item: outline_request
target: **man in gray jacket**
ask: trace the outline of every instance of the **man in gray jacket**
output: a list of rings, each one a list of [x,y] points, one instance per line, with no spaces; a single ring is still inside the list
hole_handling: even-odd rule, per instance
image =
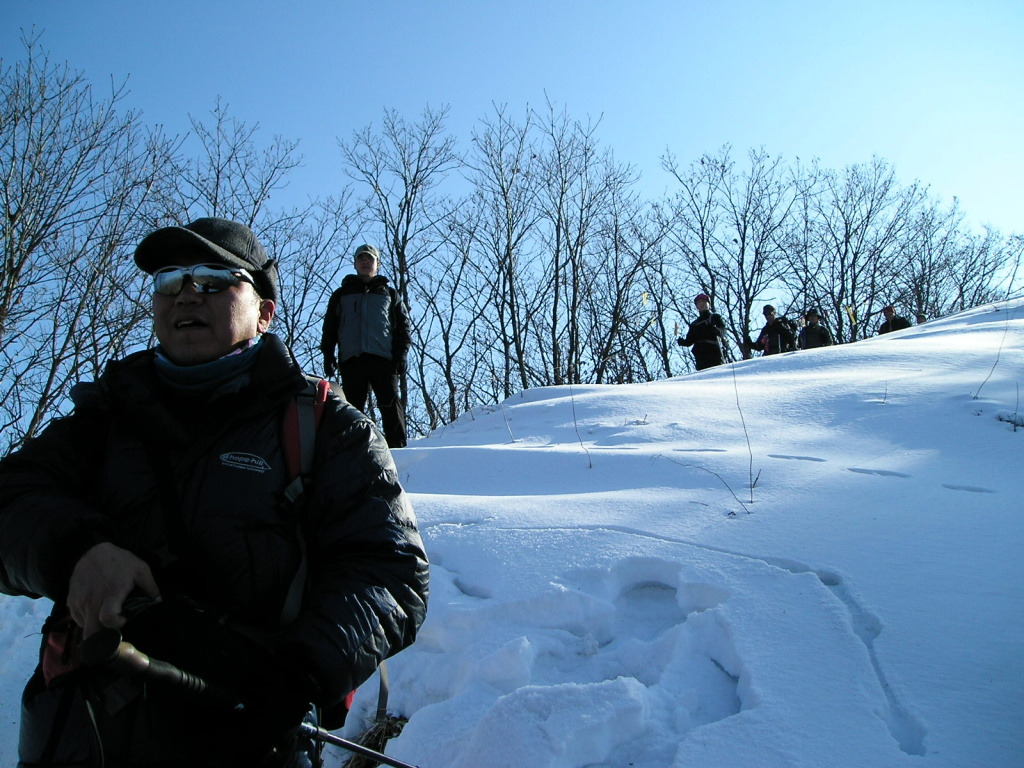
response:
[[[358,410],[365,412],[369,393],[372,388],[381,416],[382,428],[389,447],[397,449],[407,444],[404,407],[400,395],[400,377],[405,371],[407,356],[411,342],[409,317],[405,306],[395,289],[388,285],[387,278],[379,275],[380,257],[377,248],[363,243],[354,252],[355,274],[348,275],[330,298],[325,315],[320,349],[323,355],[326,375],[330,377],[339,371],[345,398]]]

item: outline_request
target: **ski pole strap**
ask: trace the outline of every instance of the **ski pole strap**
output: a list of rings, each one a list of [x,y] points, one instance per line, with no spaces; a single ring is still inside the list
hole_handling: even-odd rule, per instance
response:
[[[376,713],[376,722],[384,722],[387,717],[387,707],[389,695],[389,681],[386,661],[381,661],[379,668],[379,682],[378,703]]]
[[[304,723],[299,726],[299,730],[315,740],[337,746],[358,755],[369,758],[378,763],[396,768],[418,768],[415,765],[398,760],[354,742],[337,736],[324,729],[308,723]]]

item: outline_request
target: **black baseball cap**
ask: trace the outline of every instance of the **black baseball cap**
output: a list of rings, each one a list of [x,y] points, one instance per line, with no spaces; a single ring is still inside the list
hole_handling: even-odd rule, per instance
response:
[[[263,298],[278,302],[278,273],[276,261],[270,258],[250,228],[236,221],[213,217],[199,218],[184,226],[171,226],[155,230],[144,238],[135,250],[134,261],[140,269],[151,274],[168,265],[176,264],[182,252],[197,253],[212,263],[219,263],[245,270],[253,276],[257,293]]]

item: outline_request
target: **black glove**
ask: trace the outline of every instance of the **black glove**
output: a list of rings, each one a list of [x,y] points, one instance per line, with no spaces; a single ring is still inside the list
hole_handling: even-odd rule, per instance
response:
[[[689,344],[684,337],[681,337],[677,339],[677,344],[681,347],[686,347],[690,346],[690,342]]]
[[[217,612],[206,610],[185,596],[172,596],[159,602],[139,599],[126,604],[124,611],[129,618],[123,629],[123,638],[151,658],[171,664],[230,694],[232,700],[240,700],[244,707],[224,711],[225,701],[220,697],[204,698],[182,691],[183,706],[213,707],[217,717],[227,717],[241,737],[238,749],[246,758],[242,764],[273,765],[276,756],[297,748],[297,728],[310,710],[319,687],[294,653],[275,655],[250,638],[234,630]]]
[[[324,369],[326,378],[330,378],[334,376],[337,371],[337,359],[332,355],[325,355],[324,360]]]
[[[255,672],[242,688],[243,710],[240,714],[242,731],[245,735],[246,757],[253,761],[261,761],[295,748],[296,730],[310,712],[317,687],[312,679],[296,664],[274,656],[267,665]]]

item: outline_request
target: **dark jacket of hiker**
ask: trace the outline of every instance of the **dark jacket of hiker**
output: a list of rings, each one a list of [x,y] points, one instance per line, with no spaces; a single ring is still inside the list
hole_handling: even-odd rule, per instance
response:
[[[361,354],[372,354],[393,361],[398,372],[403,370],[411,341],[408,311],[395,290],[389,286],[387,278],[378,274],[368,282],[364,282],[355,274],[344,277],[341,286],[330,296],[324,318],[320,350],[326,357],[335,357],[339,363]]]
[[[808,324],[801,329],[798,336],[799,348],[803,350],[821,347],[830,346],[834,345],[834,340],[829,329],[820,324]]]
[[[909,320],[903,317],[896,315],[893,318],[882,323],[878,329],[877,333],[880,335],[887,333],[906,329],[911,327],[911,324]]]
[[[265,699],[280,688],[332,708],[373,673],[381,660],[411,644],[426,612],[427,562],[414,517],[385,444],[367,419],[332,393],[317,432],[313,473],[301,510],[280,498],[289,479],[281,442],[283,410],[308,383],[285,346],[274,335],[265,334],[251,370],[210,395],[189,393],[187,385],[171,387],[157,376],[152,349],[109,364],[99,381],[75,388],[75,413],[52,423],[39,437],[0,463],[0,590],[9,594],[52,598],[56,623],[67,595],[71,564],[95,544],[108,540],[141,556],[153,569],[164,602],[145,608],[124,626],[124,636],[151,656],[177,665],[242,694]],[[107,766],[164,764],[241,765],[250,759],[245,746],[265,748],[276,722],[254,706],[248,714],[208,708],[182,694],[83,668],[46,684],[38,667],[25,692],[21,744],[22,765],[81,763],[93,749],[91,717],[103,738]],[[282,616],[291,583],[302,560],[300,522],[309,577],[294,621]],[[86,691],[94,704],[89,713],[83,703]]]
[[[697,319],[690,323],[686,336],[678,341],[679,345],[691,347],[697,371],[723,364],[724,360],[722,344],[725,328],[724,322],[719,314],[707,310],[700,313]]]
[[[786,318],[777,317],[765,324],[753,346],[762,350],[763,355],[769,355],[792,351],[796,349],[796,342],[791,324]]]

